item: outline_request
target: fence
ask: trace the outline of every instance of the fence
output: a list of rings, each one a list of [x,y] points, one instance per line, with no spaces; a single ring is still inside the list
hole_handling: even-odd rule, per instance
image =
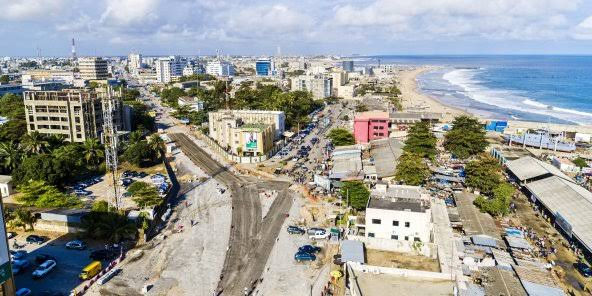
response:
[[[414,242],[402,241],[387,239],[374,238],[362,236],[352,235],[348,235],[347,238],[353,240],[361,241],[365,244],[366,248],[393,252],[408,253],[416,253],[428,257],[433,258],[437,258],[437,245],[430,243],[419,243],[414,246]]]

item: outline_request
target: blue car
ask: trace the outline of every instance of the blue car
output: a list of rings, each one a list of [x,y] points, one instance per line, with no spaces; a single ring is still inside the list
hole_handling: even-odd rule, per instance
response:
[[[574,267],[585,277],[589,277],[592,276],[592,269],[586,264],[582,262],[576,262],[578,263],[574,263]]]
[[[294,255],[294,259],[299,262],[304,261],[314,261],[316,260],[316,256],[314,254],[303,252],[299,252]]]
[[[298,250],[299,253],[308,253],[312,254],[317,253],[321,251],[321,248],[319,247],[314,246],[310,245],[303,245],[305,246],[301,246]]]

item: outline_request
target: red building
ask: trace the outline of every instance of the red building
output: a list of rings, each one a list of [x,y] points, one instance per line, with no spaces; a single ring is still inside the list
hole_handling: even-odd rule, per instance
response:
[[[389,116],[388,112],[378,111],[370,111],[368,112],[363,112],[355,114],[354,123],[354,136],[357,143],[367,143],[373,140],[378,139],[389,138]]]

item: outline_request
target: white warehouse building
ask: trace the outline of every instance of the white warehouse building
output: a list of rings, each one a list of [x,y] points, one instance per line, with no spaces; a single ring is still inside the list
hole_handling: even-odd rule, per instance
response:
[[[413,186],[402,186],[398,185],[387,188],[373,190],[370,197],[366,210],[365,224],[365,230],[366,236],[376,238],[415,242],[413,241],[428,242],[432,242],[432,219],[429,196],[422,188]]]

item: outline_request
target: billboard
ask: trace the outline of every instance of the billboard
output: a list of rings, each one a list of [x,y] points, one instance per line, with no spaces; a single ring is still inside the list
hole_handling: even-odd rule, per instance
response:
[[[246,150],[257,150],[258,148],[258,133],[254,132],[247,132],[245,133],[244,134],[244,138],[245,146]]]
[[[4,234],[5,238],[0,238],[0,285],[10,279],[12,275],[12,271],[9,258],[9,254],[7,242],[5,224],[3,212],[3,206],[0,202],[0,235]]]

